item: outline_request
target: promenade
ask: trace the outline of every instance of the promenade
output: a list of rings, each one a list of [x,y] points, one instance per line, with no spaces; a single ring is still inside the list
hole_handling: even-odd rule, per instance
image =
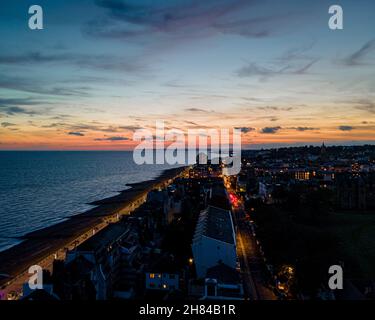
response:
[[[65,221],[27,234],[22,237],[23,241],[19,244],[0,253],[0,275],[7,275],[7,277],[0,278],[0,289],[7,293],[13,291],[18,293],[21,289],[23,284],[28,278],[28,268],[32,265],[39,265],[48,270],[51,267],[54,259],[61,259],[65,257],[66,251],[71,250],[108,225],[108,223],[119,220],[122,215],[127,215],[142,204],[151,190],[168,185],[172,180],[182,174],[186,168],[181,167],[165,170],[158,178],[134,184],[129,184],[130,188],[119,193],[118,195],[91,203],[95,207],[83,213],[70,217]]]

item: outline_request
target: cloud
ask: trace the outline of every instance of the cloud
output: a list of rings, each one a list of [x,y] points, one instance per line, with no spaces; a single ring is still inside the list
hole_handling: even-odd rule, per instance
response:
[[[196,113],[207,113],[210,111],[198,108],[188,108],[184,110],[186,111]]]
[[[355,128],[354,127],[346,125],[341,125],[343,126],[339,126],[338,129],[342,131],[351,131]]]
[[[290,111],[294,109],[293,107],[285,107],[269,106],[265,106],[261,107],[258,107],[258,109],[269,112],[270,111]]]
[[[31,97],[27,97],[23,98],[0,98],[0,113],[6,116],[27,115],[31,116],[40,115],[46,115],[50,113],[52,109],[52,107],[44,105],[51,105],[52,101],[49,102]],[[1,87],[1,77],[0,79],[0,89]]]
[[[162,43],[174,41],[174,44],[195,38],[214,36],[218,34],[232,34],[252,38],[262,38],[272,36],[296,27],[299,22],[303,22],[303,12],[293,13],[288,9],[283,12],[261,16],[255,14],[256,10],[251,10],[255,5],[259,5],[263,2],[259,0],[188,0],[175,2],[171,1],[165,1],[149,2],[145,5],[127,0],[95,0],[98,7],[107,9],[108,13],[91,21],[84,26],[83,31],[88,36],[131,40],[140,39],[149,43],[159,45],[159,48],[167,48]]]
[[[111,133],[115,133],[126,130],[127,131],[133,131],[141,128],[140,126],[134,125],[123,126],[109,125],[101,123],[96,121],[92,121],[91,123],[81,123],[59,122],[54,122],[40,126],[40,128],[62,128],[69,131],[74,133],[77,132],[95,131],[100,132]],[[56,119],[54,117],[49,119]],[[61,117],[64,119],[65,117]]]
[[[16,124],[7,122],[3,122],[2,121],[1,126],[5,128],[13,126],[17,125]]]
[[[94,139],[94,141],[128,141],[129,139],[130,138],[119,136],[111,136],[113,137],[99,138]]]
[[[81,132],[69,132],[68,135],[79,136],[86,136]]]
[[[245,19],[227,22],[223,22],[215,23],[213,26],[217,31],[226,34],[234,34],[246,37],[253,38],[262,38],[269,37],[276,34],[280,32],[280,29],[274,27],[279,23],[284,25],[288,18],[290,19],[291,14],[281,14],[279,15],[273,15],[258,17],[249,18]]]
[[[281,128],[282,127],[278,126],[276,127],[266,127],[261,129],[261,133],[266,134],[274,134],[278,132]]]
[[[297,60],[312,60],[314,59],[310,56],[306,54],[306,53],[312,49],[315,44],[315,41],[314,41],[307,44],[292,48],[283,53],[278,59],[279,60],[283,62],[289,62]]]
[[[194,126],[199,126],[196,122],[185,120],[184,122],[187,124]]]
[[[244,66],[237,70],[236,74],[240,77],[248,77],[256,75],[263,76],[272,76],[278,74],[282,74],[280,73],[284,70],[282,69],[277,70],[261,66],[255,63],[249,63],[248,65]]]
[[[236,71],[237,76],[241,78],[255,76],[260,76],[265,78],[270,77],[281,75],[302,75],[307,74],[309,70],[315,63],[319,61],[319,59],[313,59],[307,63],[303,64],[299,63],[293,65],[289,63],[281,66],[282,67],[274,66],[263,66],[253,62],[247,64]],[[280,63],[276,64],[279,65]]]
[[[298,75],[302,75],[307,74],[310,68],[320,60],[318,59],[313,59],[313,60],[306,64],[290,72],[290,74]]]
[[[30,93],[36,93],[45,95],[68,96],[89,96],[88,87],[78,87],[72,88],[66,85],[60,86],[51,86],[51,82],[43,80],[36,78],[16,77],[2,76],[0,79],[0,88],[22,91]],[[40,104],[43,102],[39,102],[34,104]],[[47,104],[47,101],[42,103]]]
[[[356,102],[358,104],[355,108],[359,110],[367,112],[373,114],[375,114],[375,103],[373,101],[367,100],[360,100]]]
[[[129,131],[135,131],[139,129],[141,129],[141,127],[137,125],[129,125],[125,126],[119,126],[119,129],[121,129]]]
[[[309,127],[293,127],[290,129],[294,129],[294,130],[302,132],[307,131],[319,130],[319,128]]]
[[[55,128],[60,127],[64,127],[67,125],[64,123],[53,123],[46,125],[42,125],[41,128]]]
[[[37,114],[37,112],[28,110],[24,108],[15,106],[0,106],[0,113],[2,110],[5,114],[10,115],[22,114],[33,115]]]
[[[153,33],[176,34],[188,29],[198,34],[202,34],[207,28],[212,29],[211,33],[216,29],[219,31],[229,27],[219,24],[225,17],[244,8],[252,5],[256,1],[236,0],[231,0],[227,1],[219,0],[205,0],[207,1],[194,0],[177,3],[169,2],[148,3],[148,5],[136,4],[129,2],[131,1],[115,0],[108,1],[102,0],[96,0],[97,6],[108,10],[108,14],[106,18],[90,22],[83,31],[92,35],[117,38],[129,38],[143,36],[147,36]],[[238,29],[239,25],[237,28],[233,27],[233,32]],[[242,24],[247,22],[246,19]]]
[[[137,62],[129,57],[125,57],[109,55],[96,55],[72,53],[64,53],[52,54],[37,52],[28,52],[20,54],[0,54],[0,65],[28,65],[53,64],[57,64],[59,65],[64,64],[76,66],[81,68],[98,69],[116,71],[137,72],[146,70],[148,68],[143,64]]]
[[[242,133],[246,134],[250,132],[255,131],[255,128],[249,127],[238,127],[235,129],[240,129]]]
[[[372,39],[366,43],[358,50],[349,56],[344,60],[344,63],[349,66],[354,66],[363,65],[365,64],[364,60],[369,54],[370,53],[375,50],[375,39]]]
[[[3,109],[10,107],[17,106],[33,106],[42,103],[41,101],[33,99],[34,98],[0,98],[0,110]]]
[[[78,131],[86,130],[97,131],[112,133],[118,132],[119,130],[119,128],[114,126],[104,126],[100,124],[74,124],[72,125],[68,125],[71,130]]]

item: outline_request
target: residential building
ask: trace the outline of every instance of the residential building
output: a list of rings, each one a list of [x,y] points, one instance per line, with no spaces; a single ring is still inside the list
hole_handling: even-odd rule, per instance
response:
[[[197,224],[194,237],[193,238],[192,248],[197,276],[199,278],[204,278],[208,269],[216,265],[221,262],[233,268],[236,268],[236,243],[233,223],[230,211],[212,206],[210,206],[201,212]]]

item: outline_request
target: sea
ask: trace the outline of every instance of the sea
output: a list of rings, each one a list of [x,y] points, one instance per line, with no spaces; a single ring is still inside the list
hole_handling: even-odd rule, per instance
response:
[[[0,252],[20,242],[19,237],[29,232],[55,224],[64,220],[71,216],[81,213],[91,208],[90,202],[115,195],[119,192],[128,188],[125,184],[144,181],[158,176],[162,171],[174,167],[169,165],[138,165],[134,163],[132,152],[121,151],[0,151]]]

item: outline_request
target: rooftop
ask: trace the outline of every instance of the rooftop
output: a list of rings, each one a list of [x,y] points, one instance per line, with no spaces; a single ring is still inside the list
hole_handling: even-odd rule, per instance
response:
[[[201,212],[198,221],[193,241],[197,241],[199,239],[204,236],[228,243],[233,244],[235,243],[234,238],[234,234],[232,220],[230,211],[215,207],[209,206],[208,208]]]
[[[129,229],[127,224],[123,222],[115,223],[109,225],[87,240],[78,246],[76,250],[79,251],[96,251],[101,248],[111,245],[119,240],[127,233]]]

